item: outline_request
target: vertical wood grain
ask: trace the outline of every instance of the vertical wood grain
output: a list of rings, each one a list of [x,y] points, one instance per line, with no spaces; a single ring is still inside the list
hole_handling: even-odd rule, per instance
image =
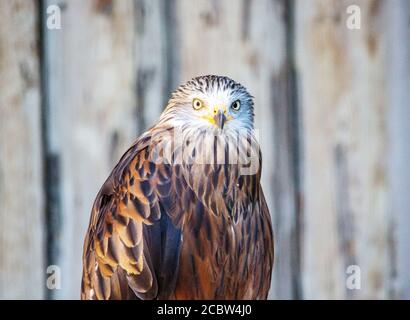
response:
[[[40,80],[38,42],[38,20],[37,3],[33,1],[0,1],[0,299],[39,299],[43,297],[45,275],[43,241],[43,208],[40,117]]]
[[[169,53],[167,43],[167,39],[173,32],[167,26],[167,9],[169,9],[164,1],[160,0],[137,0],[135,3],[134,15],[135,21],[135,40],[134,40],[136,67],[135,71],[136,77],[136,103],[138,115],[138,132],[141,133],[156,122],[160,114],[164,108],[170,95],[168,83],[168,61],[167,56]]]
[[[83,240],[88,223],[93,201],[101,185],[119,158],[136,137],[137,117],[135,105],[134,8],[132,1],[47,1],[47,5],[55,2],[62,8],[62,28],[58,30],[46,30],[45,35],[47,80],[49,137],[48,151],[59,159],[59,184],[61,221],[61,231],[56,236],[60,249],[56,263],[62,268],[62,288],[51,293],[54,298],[79,298],[81,278]]]
[[[304,142],[304,205],[303,274],[305,298],[387,298],[389,293],[391,264],[389,239],[390,233],[388,207],[387,183],[388,147],[386,121],[390,106],[387,99],[386,78],[387,73],[386,18],[386,1],[329,1],[325,0],[305,1],[296,1],[296,28],[297,62],[300,81],[300,104],[303,112]],[[361,30],[349,30],[346,26],[346,7],[351,4],[356,4],[361,8],[362,21]],[[346,286],[346,267],[353,263],[361,268],[361,290],[350,291]]]
[[[405,0],[388,1],[389,41],[389,71],[388,80],[390,112],[388,119],[389,123],[389,139],[390,143],[387,155],[391,156],[389,166],[390,176],[389,201],[393,222],[392,226],[394,234],[391,245],[392,249],[391,260],[393,267],[391,288],[393,292],[393,297],[401,299],[410,299],[410,211],[409,206],[410,184],[410,40],[410,2]]]
[[[248,88],[251,94],[255,96],[255,109],[256,123],[255,128],[259,130],[261,144],[263,155],[263,185],[269,208],[272,214],[275,231],[275,266],[270,297],[289,298],[293,297],[291,257],[292,253],[292,234],[295,224],[294,192],[292,182],[290,146],[286,136],[288,127],[282,121],[286,121],[290,107],[287,92],[288,73],[286,57],[286,28],[284,1],[238,1],[236,6],[230,1],[200,1],[178,0],[176,4],[177,25],[179,42],[176,47],[179,64],[178,80],[182,82],[199,75],[212,74],[226,75],[238,81]]]

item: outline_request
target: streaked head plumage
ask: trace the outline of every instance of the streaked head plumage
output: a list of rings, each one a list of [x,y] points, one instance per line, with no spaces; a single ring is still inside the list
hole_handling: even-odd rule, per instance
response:
[[[248,92],[246,88],[239,83],[225,76],[209,75],[194,78],[183,84],[173,93],[165,110],[161,118],[164,121],[172,122],[175,126],[179,124],[184,125],[188,124],[195,127],[208,129],[235,130],[253,129],[254,114],[253,107],[253,98]]]

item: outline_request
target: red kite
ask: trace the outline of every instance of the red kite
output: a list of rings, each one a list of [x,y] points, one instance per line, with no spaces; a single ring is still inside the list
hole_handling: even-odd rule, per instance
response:
[[[273,237],[269,212],[260,183],[262,160],[253,128],[253,98],[242,85],[226,77],[218,76],[200,76],[189,81],[174,92],[157,124],[143,134],[122,157],[100,190],[95,200],[85,241],[83,260],[82,299],[266,299],[269,291],[273,261]]]

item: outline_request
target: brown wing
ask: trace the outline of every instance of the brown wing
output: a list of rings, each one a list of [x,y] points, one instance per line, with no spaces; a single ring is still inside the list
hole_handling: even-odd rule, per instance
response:
[[[94,203],[89,227],[85,241],[83,259],[82,299],[128,299],[137,298],[142,299],[165,298],[173,291],[177,274],[181,239],[180,220],[183,214],[175,208],[183,208],[182,204],[175,205],[176,193],[181,194],[183,181],[175,167],[165,164],[156,164],[151,161],[151,150],[148,143],[149,137],[145,137],[127,151],[102,187]]]
[[[271,278],[274,260],[274,237],[271,220],[271,216],[263,192],[262,187],[260,187],[260,197],[259,201],[260,205],[260,214],[262,234],[263,236],[258,238],[258,246],[263,249],[260,255],[260,261],[257,263],[261,263],[263,267],[260,281],[261,285],[260,290],[260,299],[267,299],[269,291],[271,284]]]

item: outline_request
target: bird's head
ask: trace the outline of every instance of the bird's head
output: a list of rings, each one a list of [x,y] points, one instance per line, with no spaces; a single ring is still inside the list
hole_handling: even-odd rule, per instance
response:
[[[168,121],[172,122],[174,126],[179,124],[184,125],[188,124],[201,129],[230,130],[236,131],[253,129],[254,114],[253,111],[253,98],[248,92],[244,86],[225,76],[208,75],[194,78],[179,87],[172,95],[167,107],[162,116],[162,120]]]
[[[189,175],[197,169],[199,175],[204,169],[203,164],[236,164],[242,174],[254,174],[258,172],[260,164],[259,144],[254,131],[254,104],[253,99],[244,86],[225,76],[208,75],[194,78],[183,84],[173,93],[159,121],[150,133],[151,139],[155,139],[158,149],[155,153],[166,159],[169,164],[178,161],[189,165]],[[190,166],[196,163],[200,166]]]

